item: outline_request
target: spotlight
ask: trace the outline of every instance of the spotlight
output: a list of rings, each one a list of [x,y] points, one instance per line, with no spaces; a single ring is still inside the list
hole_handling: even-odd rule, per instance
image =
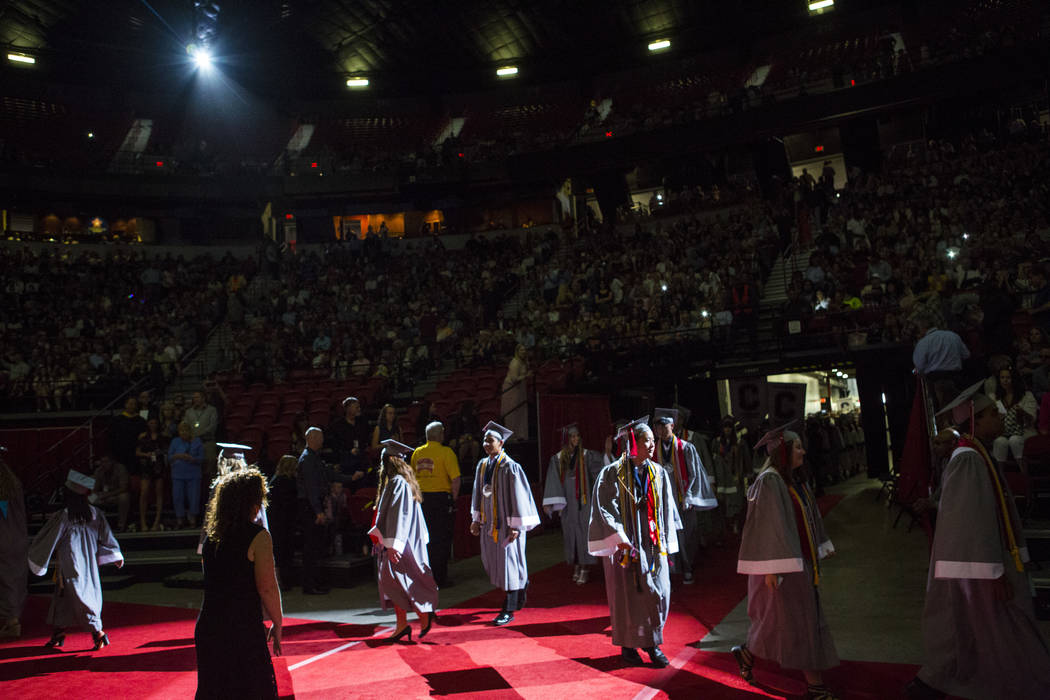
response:
[[[701,315],[704,319],[705,318],[709,317],[709,313],[706,309],[701,311]]]
[[[965,232],[962,235],[963,240],[968,240],[969,238],[969,234]]]
[[[666,283],[662,283],[661,286],[661,291],[665,292],[668,290],[668,286]]]
[[[94,137],[94,133],[89,131],[87,134],[87,138],[89,139],[93,139]]]
[[[190,43],[186,48],[187,54],[190,55],[198,69],[202,71],[208,71],[212,66],[212,57],[209,51],[203,47],[199,47],[195,44]]]

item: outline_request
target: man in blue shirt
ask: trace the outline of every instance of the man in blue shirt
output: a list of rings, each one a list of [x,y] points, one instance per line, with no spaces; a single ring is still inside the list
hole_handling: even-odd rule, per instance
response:
[[[918,341],[913,352],[913,361],[916,373],[925,376],[929,385],[935,394],[935,408],[939,408],[958,391],[957,379],[963,367],[963,362],[970,357],[970,352],[959,335],[952,331],[938,329],[934,322],[930,322],[927,331]]]
[[[201,489],[201,467],[204,457],[204,448],[201,439],[193,436],[190,424],[183,422],[178,425],[178,436],[172,439],[168,451],[168,459],[172,475],[172,498],[177,520],[177,529],[181,529],[187,525],[187,501],[188,503],[188,524],[191,529],[197,527],[197,519],[200,511]]]

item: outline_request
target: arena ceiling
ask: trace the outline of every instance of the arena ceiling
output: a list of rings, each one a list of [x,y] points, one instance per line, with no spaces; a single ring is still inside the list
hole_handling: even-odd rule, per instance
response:
[[[186,59],[185,47],[192,42],[207,44],[218,59],[243,78],[263,80],[299,89],[312,85],[338,84],[341,77],[360,74],[370,76],[378,84],[414,87],[467,84],[489,74],[501,63],[521,65],[524,76],[545,80],[616,68],[645,58],[647,41],[667,37],[674,41],[674,51],[707,48],[793,21],[804,21],[806,12],[803,0],[571,0],[49,0],[5,0],[0,3],[0,41],[8,47],[39,52],[53,71],[97,80],[111,78],[157,80],[158,71]],[[853,6],[877,4],[877,0],[852,0]]]

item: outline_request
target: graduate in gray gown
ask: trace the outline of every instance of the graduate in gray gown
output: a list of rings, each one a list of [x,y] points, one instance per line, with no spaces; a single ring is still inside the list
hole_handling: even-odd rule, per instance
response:
[[[667,471],[651,460],[656,443],[645,417],[622,427],[616,438],[626,440],[622,457],[602,470],[596,483],[592,502],[588,545],[590,553],[602,559],[612,630],[612,643],[621,647],[621,655],[630,664],[642,664],[638,649],[643,647],[656,667],[665,667],[670,663],[659,647],[663,643],[662,632],[669,611],[670,593],[668,557],[679,551],[678,532],[682,526],[675,502],[672,484]]]
[[[407,610],[414,609],[423,622],[418,637],[423,638],[429,631],[433,622],[438,599],[438,588],[429,564],[427,545],[429,537],[421,506],[422,496],[414,471],[405,460],[405,455],[411,455],[413,448],[392,439],[382,441],[383,448],[378,478],[378,497],[374,524],[368,534],[376,545],[378,588],[383,609],[391,602],[395,609],[397,625],[392,640],[407,636],[411,641],[411,628],[407,621]]]
[[[46,622],[53,626],[52,638],[44,645],[50,648],[63,647],[66,627],[77,625],[90,629],[94,642],[93,651],[110,644],[101,620],[102,592],[99,567],[110,562],[123,567],[124,558],[102,511],[88,503],[87,496],[94,489],[94,479],[71,469],[65,483],[65,508],[53,514],[31,543],[28,555],[29,570],[37,576],[44,575],[53,556],[56,560],[55,589]]]
[[[839,660],[819,599],[820,560],[834,553],[834,547],[826,535],[820,513],[811,489],[796,475],[805,455],[800,436],[783,426],[767,433],[756,446],[756,450],[766,447],[769,457],[747,493],[748,512],[742,535],[737,571],[748,576],[748,614],[751,624],[745,645],[734,647],[732,651],[745,681],[752,682],[755,656],[777,662],[782,668],[802,670],[808,685],[805,697],[809,700],[833,700],[836,696],[823,683],[821,671],[838,665]]]
[[[656,427],[655,461],[665,468],[672,482],[675,500],[682,522],[682,529],[679,535],[679,551],[673,560],[678,573],[683,574],[683,584],[690,585],[694,583],[694,566],[701,539],[699,512],[716,508],[718,503],[704,466],[694,445],[677,437],[674,433],[679,414],[678,409],[658,408],[654,412],[654,423]]]
[[[504,443],[513,434],[509,429],[490,421],[483,430],[483,447],[487,456],[477,464],[471,505],[472,513],[471,534],[480,537],[481,558],[492,584],[505,591],[506,595],[502,609],[493,621],[496,626],[506,625],[514,619],[514,613],[525,605],[528,571],[526,556],[526,532],[539,524],[539,515],[524,471],[503,449]]]
[[[940,698],[949,695],[965,698],[998,698],[1029,700],[1050,698],[1050,654],[1037,626],[1025,563],[1029,556],[1012,494],[996,461],[990,458],[987,447],[1003,432],[1003,422],[994,399],[979,393],[983,382],[970,387],[941,411],[952,413],[952,423],[970,428],[971,434],[962,434],[942,475],[936,528],[932,547],[922,628],[926,662],[906,690],[908,698]]]
[[[28,540],[23,492],[19,480],[4,460],[6,449],[0,446],[0,640],[16,638],[21,635],[20,618],[26,597],[28,576],[27,559]]]
[[[580,433],[575,423],[562,428],[563,448],[551,457],[547,471],[542,505],[548,516],[556,513],[560,516],[566,562],[574,566],[573,581],[579,585],[585,584],[589,577],[589,568],[597,561],[587,550],[587,541],[593,485],[602,467],[609,461],[600,453],[583,448]]]

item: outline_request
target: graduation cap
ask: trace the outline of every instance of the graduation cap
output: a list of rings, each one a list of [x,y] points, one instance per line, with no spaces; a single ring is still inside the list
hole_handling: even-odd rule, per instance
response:
[[[679,416],[679,410],[672,408],[656,408],[654,410],[653,423],[657,425],[677,424]]]
[[[559,429],[561,436],[561,442],[563,446],[568,444],[572,435],[574,434],[579,435],[580,431],[577,423],[573,422]]]
[[[493,421],[489,421],[485,426],[482,432],[484,437],[491,434],[504,443],[513,435],[513,431]]]
[[[396,456],[403,457],[412,453],[414,449],[394,439],[390,438],[379,442],[383,447],[381,458],[383,460],[389,456]]]
[[[995,404],[995,400],[983,393],[979,393],[984,383],[983,379],[965,389],[954,399],[938,411],[937,415],[950,414],[952,425],[961,425],[969,421],[971,433],[973,428],[972,422],[975,416],[990,406]]]
[[[788,429],[800,421],[796,419],[779,427],[768,431],[756,444],[754,449],[758,450],[765,447],[769,455],[772,456],[775,450],[782,447],[788,443],[800,439],[799,435],[793,431]]]
[[[737,423],[737,419],[731,414],[727,414],[720,421],[721,425],[728,425],[735,428]]]
[[[252,446],[234,443],[215,443],[220,449],[217,459],[217,467],[220,475],[224,475],[237,469],[249,466],[244,452],[252,450]]]
[[[215,443],[221,449],[217,459],[236,459],[246,461],[245,452],[253,450],[251,446],[242,444],[232,443]]]
[[[644,416],[633,421],[627,423],[620,427],[616,435],[617,440],[625,440],[625,453],[630,457],[634,457],[638,456],[637,447],[637,443],[634,436],[635,431],[641,426],[645,426],[648,431],[648,426],[649,420],[648,416]]]
[[[82,495],[86,495],[92,492],[95,488],[96,480],[92,477],[86,475],[75,470],[71,469],[67,475],[65,486],[71,490]]]

